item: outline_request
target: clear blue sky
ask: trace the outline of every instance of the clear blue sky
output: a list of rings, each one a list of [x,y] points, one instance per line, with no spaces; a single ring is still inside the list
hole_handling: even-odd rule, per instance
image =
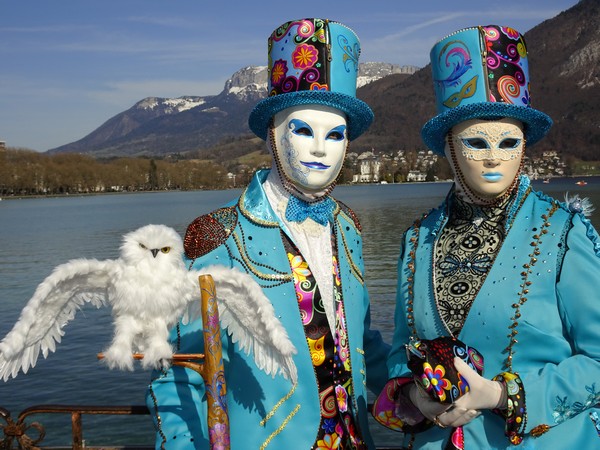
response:
[[[42,151],[80,139],[109,119],[147,96],[176,97],[187,95],[208,95],[220,93],[227,79],[237,70],[248,65],[266,65],[266,39],[273,29],[285,21],[305,17],[321,17],[340,21],[356,31],[362,43],[361,62],[378,61],[404,65],[425,66],[429,61],[429,50],[437,40],[462,27],[491,24],[507,25],[524,32],[576,4],[578,0],[501,0],[493,2],[453,0],[327,0],[297,4],[278,1],[216,0],[4,0],[0,2],[0,139],[10,146]]]

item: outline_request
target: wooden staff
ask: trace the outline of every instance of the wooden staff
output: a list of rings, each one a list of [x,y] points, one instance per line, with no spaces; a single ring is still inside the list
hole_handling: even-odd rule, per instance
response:
[[[211,448],[230,450],[229,422],[226,398],[226,386],[222,353],[222,344],[220,331],[219,316],[214,281],[211,275],[199,275],[199,282],[201,297],[201,306],[203,325],[204,351],[204,363],[198,363],[190,361],[189,354],[174,355],[173,365],[187,367],[199,373],[204,378],[207,401],[207,408],[209,441]],[[182,358],[175,360],[175,355]]]

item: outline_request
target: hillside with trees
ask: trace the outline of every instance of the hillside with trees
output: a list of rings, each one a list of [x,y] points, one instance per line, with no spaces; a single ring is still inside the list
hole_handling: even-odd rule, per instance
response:
[[[63,154],[49,155],[26,150],[6,148],[0,150],[0,197],[36,195],[55,195],[129,191],[214,189],[228,187],[231,183],[226,168],[211,161],[169,159],[163,160],[143,158],[116,158],[104,160],[97,160],[90,156],[75,154]]]

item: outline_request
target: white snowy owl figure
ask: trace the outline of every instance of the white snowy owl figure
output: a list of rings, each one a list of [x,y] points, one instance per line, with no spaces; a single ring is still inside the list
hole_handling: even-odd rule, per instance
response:
[[[54,351],[64,333],[63,329],[84,303],[88,302],[97,307],[108,306],[112,308],[115,336],[103,355],[109,367],[133,371],[133,352],[143,353],[142,366],[156,368],[168,366],[174,350],[168,341],[169,330],[182,318],[186,321],[200,317],[200,295],[198,280],[199,274],[210,274],[214,279],[220,318],[232,337],[248,354],[252,349],[259,367],[272,375],[279,372],[292,379],[296,378],[296,370],[291,357],[296,351],[281,323],[275,318],[273,308],[256,282],[248,275],[237,270],[220,266],[210,266],[200,271],[188,271],[182,260],[183,248],[182,239],[175,230],[163,225],[147,225],[124,235],[119,259],[113,260],[75,259],[58,266],[37,288],[14,327],[0,343],[0,378],[6,380],[34,366],[41,352],[45,359],[49,353]]]

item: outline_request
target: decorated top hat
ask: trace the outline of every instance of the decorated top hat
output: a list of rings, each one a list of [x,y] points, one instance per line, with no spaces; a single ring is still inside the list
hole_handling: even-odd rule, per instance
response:
[[[454,125],[470,119],[498,119],[508,117],[521,121],[524,125],[524,132],[527,144],[532,145],[546,135],[552,124],[550,117],[543,113],[532,108],[530,102],[530,85],[526,44],[522,35],[512,28],[493,25],[472,27],[460,30],[448,36],[435,44],[430,53],[431,63],[438,115],[427,122],[421,132],[424,141],[428,147],[440,154],[444,154],[445,138],[448,132]]]
[[[266,139],[268,128],[273,115],[289,107],[301,105],[324,105],[343,111],[347,116],[349,140],[357,138],[369,127],[373,119],[373,112],[366,103],[356,98],[356,83],[360,50],[360,44],[357,36],[351,29],[339,23],[325,19],[310,18],[286,22],[275,30],[268,39],[268,97],[257,104],[249,115],[249,127],[259,138]]]

